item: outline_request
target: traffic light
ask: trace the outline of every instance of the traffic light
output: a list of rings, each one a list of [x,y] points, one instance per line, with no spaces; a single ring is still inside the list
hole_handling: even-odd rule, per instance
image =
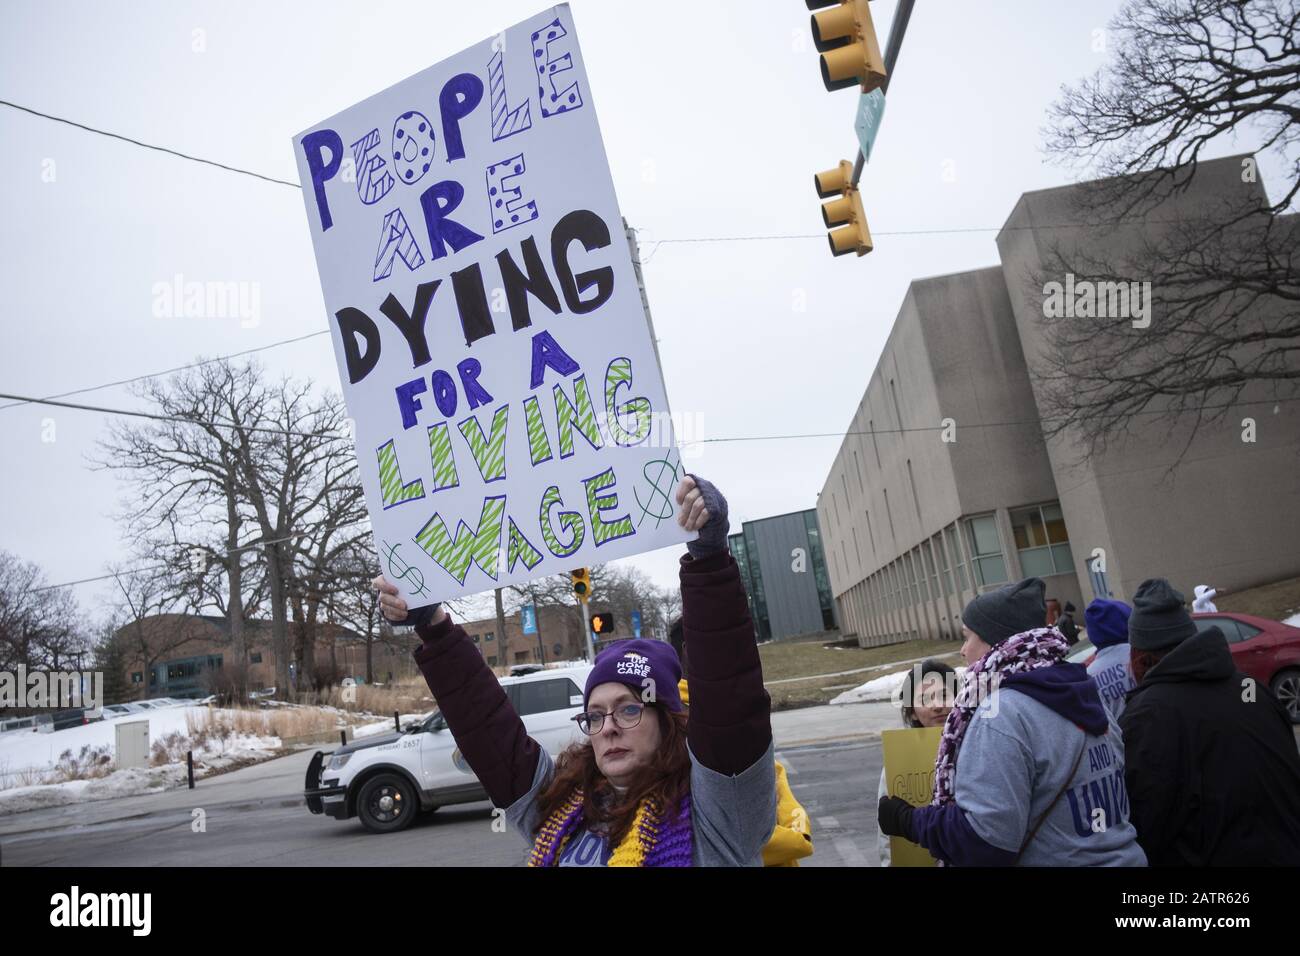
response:
[[[585,567],[570,572],[572,589],[574,594],[580,601],[585,600],[589,597],[591,586],[589,569]]]
[[[821,10],[811,15],[811,28],[815,47],[821,53],[820,64],[823,81],[827,91],[833,91],[858,86],[864,94],[882,86],[887,76],[871,14],[869,0],[806,0],[808,10]]]
[[[613,615],[609,613],[600,613],[591,615],[590,622],[592,631],[597,635],[604,635],[611,634],[614,629],[614,622]]]
[[[833,255],[838,256],[853,252],[860,256],[872,251],[873,245],[859,192],[851,183],[852,165],[846,160],[841,160],[837,167],[815,174],[815,187],[820,198],[824,199],[835,197],[821,207],[824,224],[831,230],[827,236]]]

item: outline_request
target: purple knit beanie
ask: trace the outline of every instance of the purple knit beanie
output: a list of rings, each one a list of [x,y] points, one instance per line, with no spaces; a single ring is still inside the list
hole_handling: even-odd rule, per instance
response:
[[[1109,599],[1094,599],[1085,609],[1085,619],[1088,638],[1095,647],[1100,649],[1129,641],[1128,626],[1132,610],[1125,602]]]
[[[648,699],[660,704],[670,711],[679,712],[684,709],[678,687],[681,676],[681,666],[676,651],[669,643],[654,640],[635,639],[614,643],[597,654],[594,667],[586,682],[584,693],[584,709],[588,704],[591,693],[599,685],[612,682],[624,684],[640,696],[649,688],[652,694]]]

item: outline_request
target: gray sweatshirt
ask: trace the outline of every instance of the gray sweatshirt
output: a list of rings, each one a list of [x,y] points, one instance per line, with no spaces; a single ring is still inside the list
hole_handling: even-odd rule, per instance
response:
[[[1102,702],[1114,719],[1118,720],[1125,707],[1127,693],[1136,686],[1130,663],[1130,646],[1126,641],[1099,649],[1094,658],[1087,666],[1087,673],[1097,682]]]

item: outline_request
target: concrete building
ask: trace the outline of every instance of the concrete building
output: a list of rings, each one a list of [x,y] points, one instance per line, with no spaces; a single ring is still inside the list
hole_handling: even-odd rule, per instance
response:
[[[1251,385],[1241,397],[1245,415],[1259,415],[1268,436],[1243,443],[1240,414],[1193,437],[1187,420],[1134,419],[1130,433],[1090,457],[1070,431],[1046,441],[1040,416],[1045,322],[1043,275],[1051,269],[1047,251],[1071,250],[1081,258],[1151,242],[1167,223],[1218,198],[1264,187],[1243,181],[1241,156],[1201,164],[1189,188],[1130,227],[1103,231],[1063,225],[1078,221],[1078,185],[1024,194],[997,238],[1000,266],[913,282],[819,496],[817,512],[826,547],[831,585],[845,631],[867,646],[918,638],[959,639],[961,608],[975,593],[1027,576],[1043,577],[1050,597],[1082,607],[1095,596],[1130,598],[1143,578],[1163,575],[1187,593],[1199,582],[1237,589],[1300,574],[1300,402],[1247,405],[1269,394]],[[1155,289],[1152,322],[1160,322],[1160,289]]]
[[[130,689],[130,700],[156,697],[199,698],[214,692],[222,685],[221,672],[235,663],[228,618],[218,615],[158,614],[122,626],[114,633],[123,651],[123,680]],[[323,680],[332,676],[365,676],[365,639],[359,633],[331,622],[317,623],[316,666]],[[244,622],[247,651],[247,680],[255,688],[276,686],[276,655],[272,646],[270,621],[251,619]],[[410,656],[419,639],[390,639],[389,643],[376,639],[371,651],[375,680],[385,680],[390,672],[396,677],[419,673]],[[290,640],[295,625],[290,624]]]
[[[835,629],[838,625],[816,511],[811,509],[742,523],[742,531],[729,535],[729,546],[739,565],[749,598],[751,616],[759,641],[778,640]]]

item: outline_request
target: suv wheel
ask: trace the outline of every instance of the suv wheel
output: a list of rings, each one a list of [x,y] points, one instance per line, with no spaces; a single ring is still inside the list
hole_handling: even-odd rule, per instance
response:
[[[404,829],[414,821],[419,809],[413,788],[407,780],[396,774],[386,773],[370,778],[362,787],[357,796],[357,813],[363,825],[372,832],[379,833],[397,832]]]

